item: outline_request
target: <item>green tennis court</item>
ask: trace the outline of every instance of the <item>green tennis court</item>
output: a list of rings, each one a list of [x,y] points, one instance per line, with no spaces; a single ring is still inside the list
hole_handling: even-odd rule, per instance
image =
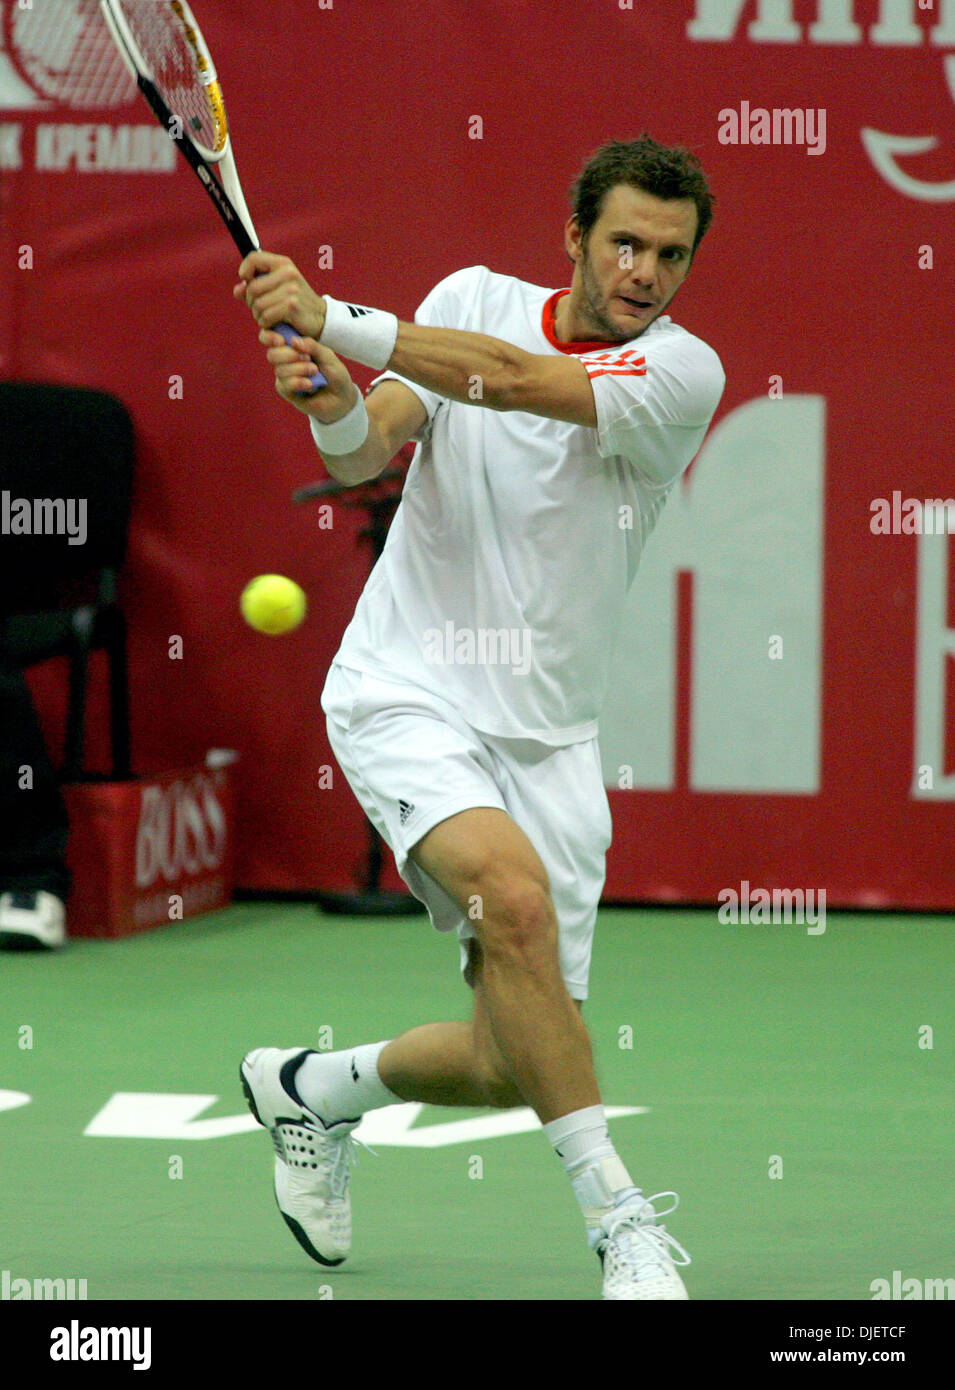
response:
[[[336,1271],[313,1265],[293,1241],[272,1203],[270,1141],[247,1117],[236,1076],[242,1054],[255,1044],[344,1046],[391,1036],[422,1021],[468,1017],[469,995],[458,976],[455,943],[434,934],[425,918],[389,921],[324,917],[308,905],[253,903],[117,942],[76,940],[59,955],[5,955],[0,986],[5,1035],[2,1128],[6,1190],[3,1266],[12,1278],[85,1278],[89,1299],[594,1300],[600,1297],[599,1267],[584,1244],[580,1215],[560,1166],[539,1131],[490,1136],[479,1127],[434,1132],[432,1145],[408,1145],[424,1128],[503,1114],[424,1107],[412,1120],[397,1114],[352,1175],[355,1240],[352,1258]],[[676,1189],[682,1205],[665,1223],[694,1257],[685,1282],[696,1300],[870,1300],[876,1279],[951,1277],[955,1198],[951,1175],[955,971],[951,918],[830,913],[822,935],[798,925],[721,925],[713,910],[602,910],[586,1016],[607,1106],[642,1108],[610,1121],[615,1144],[646,1193]]]

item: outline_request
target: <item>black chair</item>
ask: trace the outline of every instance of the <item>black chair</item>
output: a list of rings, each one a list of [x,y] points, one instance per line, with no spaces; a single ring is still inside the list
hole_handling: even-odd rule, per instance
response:
[[[129,695],[125,621],[117,600],[118,577],[126,552],[135,452],[132,423],[124,404],[108,394],[88,389],[18,382],[0,382],[0,548],[5,576],[0,587],[0,642],[6,662],[25,668],[60,655],[69,659],[69,702],[61,781],[82,781],[89,663],[92,650],[104,649],[108,658],[112,776],[119,781],[130,776]]]

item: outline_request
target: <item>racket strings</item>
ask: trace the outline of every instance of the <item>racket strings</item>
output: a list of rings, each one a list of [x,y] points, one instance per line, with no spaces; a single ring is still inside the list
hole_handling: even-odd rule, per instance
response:
[[[225,113],[218,84],[215,80],[209,81],[210,72],[200,48],[189,38],[195,34],[175,2],[152,0],[121,0],[120,6],[134,40],[151,72],[153,82],[172,113],[181,119],[187,133],[196,144],[217,155],[225,148],[227,133]]]
[[[18,5],[10,14],[9,39],[11,53],[22,73],[41,97],[79,107],[106,107],[126,104],[134,98],[136,88],[104,25],[97,0],[44,0],[41,5],[21,9]]]

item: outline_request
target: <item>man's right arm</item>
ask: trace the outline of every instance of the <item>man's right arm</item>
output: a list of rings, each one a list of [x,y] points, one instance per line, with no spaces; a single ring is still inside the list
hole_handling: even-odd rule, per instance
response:
[[[295,340],[297,347],[288,346],[278,333],[263,329],[259,338],[268,349],[267,357],[275,369],[275,384],[278,395],[322,426],[332,426],[348,415],[358,402],[359,391],[343,362],[329,349],[310,339]],[[402,382],[390,379],[377,384],[367,396],[368,433],[360,446],[347,454],[318,448],[329,473],[336,480],[350,486],[378,478],[395,455],[427,422],[427,410],[418,395]],[[329,384],[314,393],[308,392],[308,381],[317,364]]]
[[[377,478],[402,447],[420,430],[427,420],[427,412],[419,397],[404,383],[390,379],[377,384],[365,399],[370,431],[360,448],[349,454],[333,454],[319,451],[329,474],[337,480],[350,486]]]

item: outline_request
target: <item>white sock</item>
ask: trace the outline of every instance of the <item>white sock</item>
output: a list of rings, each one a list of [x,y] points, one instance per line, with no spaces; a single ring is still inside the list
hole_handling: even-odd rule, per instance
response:
[[[382,1082],[378,1072],[378,1059],[389,1040],[331,1053],[311,1052],[299,1067],[295,1076],[295,1084],[302,1102],[330,1125],[345,1120],[358,1120],[366,1111],[404,1102]]]
[[[584,1216],[589,1241],[592,1247],[599,1241],[601,1221],[621,1199],[638,1191],[611,1143],[603,1106],[593,1106],[561,1117],[544,1126],[545,1133],[563,1163]]]

